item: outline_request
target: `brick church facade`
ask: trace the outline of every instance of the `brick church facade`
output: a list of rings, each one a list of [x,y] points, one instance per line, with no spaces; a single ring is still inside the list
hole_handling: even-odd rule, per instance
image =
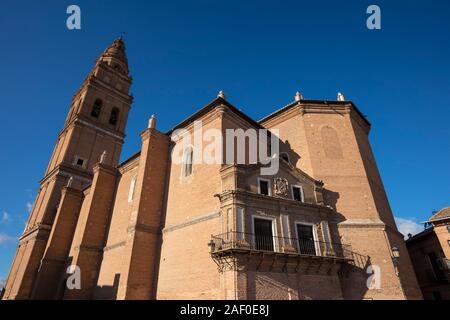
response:
[[[129,92],[131,81],[123,39],[117,39],[101,55],[73,99],[63,128],[59,135],[24,232],[19,239],[19,244],[4,288],[3,299],[422,299],[421,294],[402,235],[398,232],[368,139],[370,124],[353,103],[340,95],[336,101],[306,100],[298,93],[293,102],[259,121],[255,121],[227,101],[222,92],[217,98],[166,133],[156,130],[156,119],[152,117],[147,128],[140,134],[142,142],[141,151],[119,164],[128,115],[133,99]],[[272,176],[261,175],[261,163],[195,163],[196,151],[190,145],[182,146],[184,163],[175,163],[171,156],[175,147],[183,142],[173,136],[178,128],[190,134],[195,131],[194,121],[202,121],[203,129],[214,128],[224,133],[228,129],[279,129],[279,170]],[[81,286],[73,289],[67,286],[71,266],[78,266]]]

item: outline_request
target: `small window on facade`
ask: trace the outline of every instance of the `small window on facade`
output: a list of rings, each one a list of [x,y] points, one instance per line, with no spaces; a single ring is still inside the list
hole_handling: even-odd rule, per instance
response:
[[[82,167],[84,168],[86,163],[86,160],[80,157],[76,156],[74,160],[73,164],[77,166]]]
[[[447,230],[450,234],[450,226],[447,226]]]
[[[303,202],[303,195],[302,188],[299,186],[292,186],[292,196],[294,200],[298,201]]]
[[[109,120],[109,124],[114,125],[116,125],[118,120],[119,114],[119,110],[117,108],[113,108],[111,112],[110,118]]]
[[[449,246],[450,246],[450,240],[447,241]]]
[[[260,179],[259,180],[259,193],[265,195],[270,195],[270,185],[268,180]]]
[[[185,150],[183,160],[183,176],[186,177],[190,176],[192,173],[193,155],[193,151],[192,147],[187,147]]]
[[[275,251],[273,228],[273,221],[268,219],[258,218],[253,218],[254,238],[254,247],[256,250],[267,251]]]
[[[101,112],[102,105],[102,101],[99,99],[98,98],[95,102],[91,112],[91,116],[95,118],[98,118]]]
[[[133,176],[130,184],[130,188],[128,198],[128,202],[131,203],[133,201],[134,197],[135,187],[136,187],[137,175]]]
[[[288,163],[290,163],[289,156],[287,153],[283,152],[281,153],[280,154],[281,159]]]

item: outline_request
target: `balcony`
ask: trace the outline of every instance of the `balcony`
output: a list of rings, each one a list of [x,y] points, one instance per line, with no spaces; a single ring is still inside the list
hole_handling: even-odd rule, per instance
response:
[[[243,254],[280,255],[296,258],[303,258],[339,260],[345,262],[353,261],[353,253],[350,246],[341,244],[305,239],[290,238],[273,236],[267,236],[255,234],[238,232],[228,232],[214,236],[213,235],[209,243],[210,252],[213,257],[221,257],[239,253]]]

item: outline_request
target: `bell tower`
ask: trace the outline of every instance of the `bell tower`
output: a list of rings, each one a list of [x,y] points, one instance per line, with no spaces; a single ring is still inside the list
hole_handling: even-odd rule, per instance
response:
[[[108,156],[104,158],[105,164],[114,167],[118,164],[125,135],[125,128],[133,97],[128,93],[132,80],[128,68],[128,63],[122,38],[117,38],[97,59],[95,65],[74,96],[63,128],[59,134],[45,174],[40,183],[40,188],[23,234],[19,239],[19,243],[9,275],[5,284],[5,290],[4,299],[26,299],[31,297],[32,292],[37,272],[47,245],[47,241],[52,230],[56,212],[60,202],[62,189],[69,184],[71,188],[82,190],[92,182],[93,169],[105,151]]]

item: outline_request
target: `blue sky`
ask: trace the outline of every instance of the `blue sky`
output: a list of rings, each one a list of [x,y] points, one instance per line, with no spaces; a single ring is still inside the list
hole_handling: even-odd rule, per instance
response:
[[[292,100],[295,92],[300,89],[306,99],[335,99],[337,91],[342,91],[348,99],[353,100],[372,123],[371,142],[394,214],[405,227],[417,228],[416,222],[426,220],[432,211],[450,205],[450,129],[448,122],[450,110],[450,2],[446,1],[279,1],[98,1],[3,1],[0,12],[1,67],[0,86],[1,93],[0,160],[0,279],[6,277],[21,232],[53,148],[54,143],[65,119],[71,99],[98,56],[120,32],[124,31],[130,67],[134,82],[131,90],[135,97],[127,128],[127,139],[123,151],[122,160],[139,150],[140,140],[138,133],[145,127],[149,114],[157,113],[159,129],[166,130],[214,98],[220,89],[224,89],[229,100],[255,119],[259,119]],[[82,15],[82,30],[70,31],[66,28],[66,7],[71,4],[79,4]],[[382,30],[371,31],[366,28],[366,8],[371,4],[380,5],[382,15]]]

